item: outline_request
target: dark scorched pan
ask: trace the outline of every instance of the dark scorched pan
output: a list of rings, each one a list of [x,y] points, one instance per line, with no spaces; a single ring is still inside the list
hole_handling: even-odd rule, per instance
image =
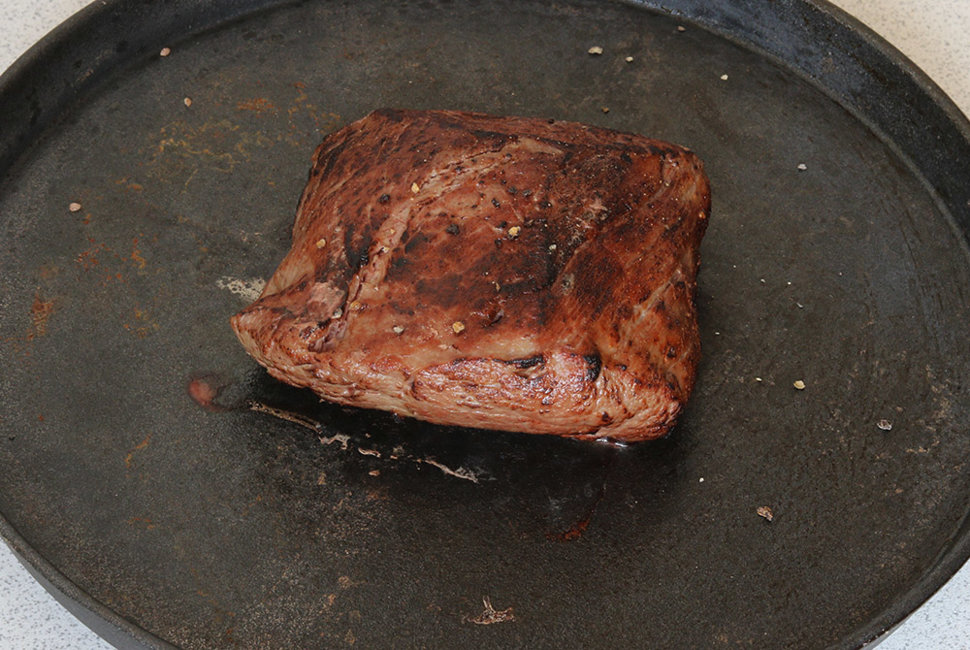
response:
[[[833,7],[817,0],[631,3],[600,1],[216,2],[108,0],[82,12],[16,63],[0,83],[1,376],[0,499],[3,535],[34,573],[89,625],[117,644],[153,647],[443,647],[856,648],[891,628],[939,587],[970,555],[966,518],[970,493],[970,255],[970,128],[955,106],[893,49]],[[545,437],[447,429],[329,405],[269,379],[239,347],[226,321],[281,260],[313,148],[327,132],[382,106],[466,109],[584,121],[673,141],[693,148],[705,160],[714,188],[713,216],[703,245],[699,303],[704,353],[697,390],[678,428],[665,440],[624,449]]]

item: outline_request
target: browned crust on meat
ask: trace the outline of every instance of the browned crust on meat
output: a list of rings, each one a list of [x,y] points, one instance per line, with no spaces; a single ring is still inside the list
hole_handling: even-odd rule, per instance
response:
[[[293,247],[256,302],[232,318],[232,325],[246,349],[278,379],[314,389],[322,398],[346,404],[384,409],[436,423],[630,441],[661,437],[674,423],[694,385],[700,349],[695,305],[697,253],[710,209],[710,189],[699,158],[685,148],[642,137],[568,122],[445,111],[381,110],[328,136],[318,148],[293,229]]]

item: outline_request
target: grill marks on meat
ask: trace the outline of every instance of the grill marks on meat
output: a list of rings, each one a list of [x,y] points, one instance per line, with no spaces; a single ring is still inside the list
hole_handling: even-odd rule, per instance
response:
[[[257,301],[231,319],[233,327],[248,352],[280,380],[312,389],[328,401],[386,410],[442,424],[633,441],[663,436],[672,425],[693,388],[700,348],[694,299],[699,247],[710,208],[709,186],[698,157],[683,148],[638,136],[573,123],[447,111],[380,110],[328,136],[318,148],[293,228],[293,246]]]

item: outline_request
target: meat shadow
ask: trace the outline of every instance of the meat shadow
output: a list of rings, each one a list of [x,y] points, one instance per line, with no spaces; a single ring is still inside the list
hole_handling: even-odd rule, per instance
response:
[[[645,526],[675,510],[679,481],[692,439],[688,431],[677,430],[663,439],[627,446],[550,436],[436,425],[375,410],[347,407],[321,401],[309,390],[295,388],[271,378],[262,368],[253,368],[237,381],[224,382],[214,404],[239,418],[240,432],[256,451],[265,473],[277,468],[276,489],[294,491],[312,499],[325,471],[328,485],[375,492],[404,511],[450,522],[478,517],[500,521],[515,534],[570,541],[581,537],[600,512],[618,508]]]

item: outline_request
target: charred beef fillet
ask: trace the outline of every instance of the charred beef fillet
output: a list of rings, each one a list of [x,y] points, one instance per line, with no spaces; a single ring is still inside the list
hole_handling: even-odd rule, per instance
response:
[[[434,423],[631,442],[660,437],[672,427],[694,385],[699,349],[695,297],[698,250],[710,212],[710,188],[700,160],[687,149],[656,140],[570,122],[447,111],[379,110],[327,136],[317,150],[293,228],[293,245],[257,301],[232,318],[232,325],[246,350],[275,377],[337,403],[390,411]]]

